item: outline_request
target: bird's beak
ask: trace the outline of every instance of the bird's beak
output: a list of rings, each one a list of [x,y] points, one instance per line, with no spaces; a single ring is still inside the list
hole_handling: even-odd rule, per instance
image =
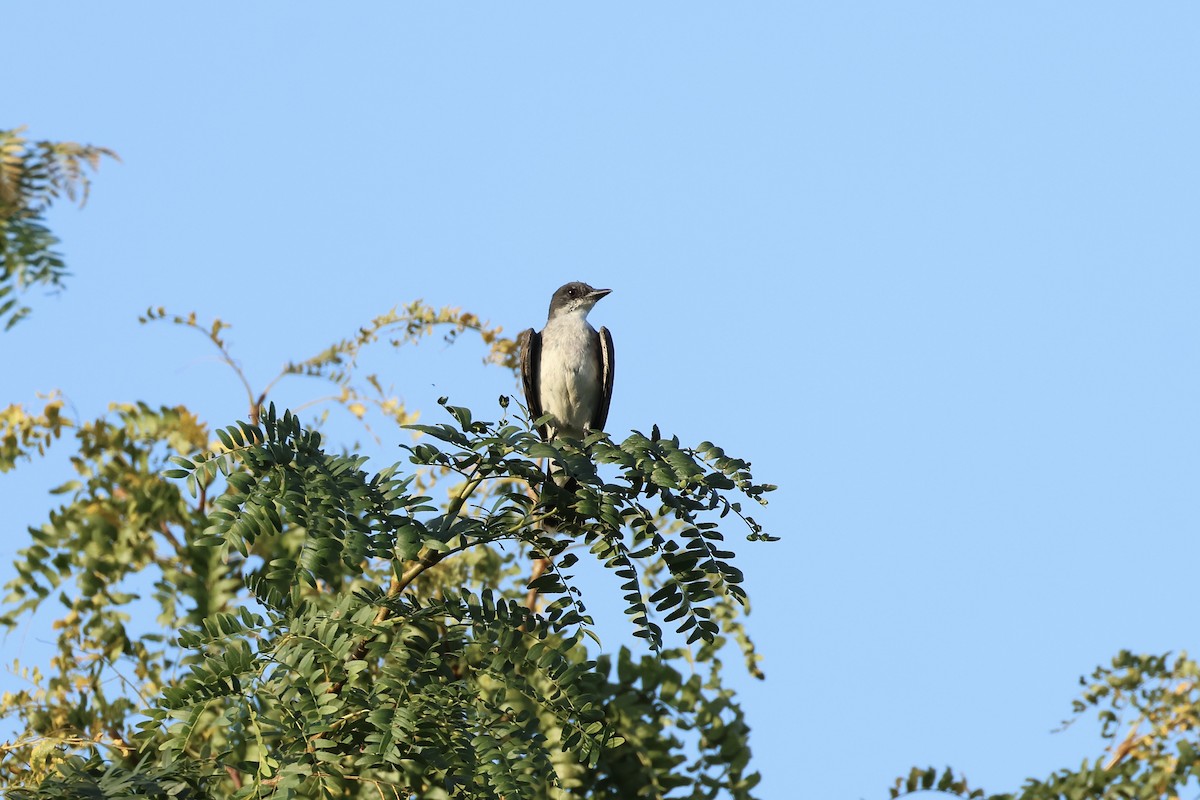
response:
[[[587,296],[595,302],[611,293],[612,289],[595,289]]]

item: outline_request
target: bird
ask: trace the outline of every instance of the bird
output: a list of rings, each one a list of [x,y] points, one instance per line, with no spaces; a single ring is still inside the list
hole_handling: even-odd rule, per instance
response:
[[[561,286],[552,296],[546,325],[540,333],[530,328],[518,335],[522,383],[531,421],[551,414],[552,419],[537,429],[546,442],[563,435],[581,440],[590,432],[603,430],[608,416],[613,386],[614,352],[612,336],[606,327],[595,330],[586,318],[598,301],[611,293],[611,289],[596,289],[585,283],[576,281]]]

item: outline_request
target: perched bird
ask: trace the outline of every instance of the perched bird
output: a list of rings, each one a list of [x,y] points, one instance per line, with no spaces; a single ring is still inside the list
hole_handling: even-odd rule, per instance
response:
[[[552,415],[554,419],[538,428],[543,439],[550,440],[561,433],[581,440],[588,432],[602,430],[608,416],[613,384],[614,352],[611,334],[602,326],[598,332],[587,322],[587,316],[597,301],[609,294],[610,289],[595,289],[583,282],[571,282],[560,287],[551,298],[547,323],[539,334],[531,328],[520,334],[522,382],[531,419]]]

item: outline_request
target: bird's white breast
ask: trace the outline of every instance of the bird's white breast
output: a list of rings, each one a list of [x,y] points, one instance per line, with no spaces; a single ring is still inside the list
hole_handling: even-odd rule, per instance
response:
[[[542,335],[542,343],[539,399],[544,412],[554,415],[558,423],[557,427],[576,437],[582,437],[589,426],[600,399],[600,378],[595,351],[597,335],[582,312],[563,316],[547,323]]]

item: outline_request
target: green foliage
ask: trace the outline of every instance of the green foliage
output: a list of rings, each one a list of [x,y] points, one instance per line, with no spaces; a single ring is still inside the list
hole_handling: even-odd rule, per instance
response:
[[[214,776],[201,773],[195,766],[184,762],[176,762],[169,767],[148,771],[105,762],[97,754],[87,759],[73,756],[60,762],[55,773],[47,777],[37,789],[15,788],[8,792],[9,800],[33,800],[40,797],[93,798],[155,798],[159,800],[196,800],[213,796],[210,791]]]
[[[1137,655],[1124,650],[1112,660],[1111,666],[1100,666],[1089,676],[1079,678],[1086,690],[1072,705],[1077,716],[1096,708],[1103,738],[1108,742],[1107,757],[1084,761],[1078,770],[1061,769],[1044,779],[1028,779],[1018,792],[986,795],[987,800],[1106,800],[1113,797],[1134,800],[1178,799],[1186,788],[1200,780],[1200,737],[1200,665],[1183,654],[1173,658],[1168,655]],[[964,798],[986,797],[982,790],[969,790],[965,781],[948,770],[934,783],[935,771],[914,769],[907,779],[898,779],[890,795],[895,797],[931,787]]]
[[[55,199],[64,194],[82,206],[86,202],[90,186],[87,169],[97,170],[102,157],[118,158],[112,150],[70,142],[30,141],[23,136],[23,127],[0,131],[0,318],[9,329],[30,312],[30,307],[19,305],[18,296],[35,285],[53,288],[60,288],[67,273],[62,257],[56,250],[59,241],[45,225],[45,214]]]
[[[446,406],[451,423],[414,427],[424,438],[407,447],[410,464],[368,473],[363,457],[327,446],[319,432],[290,413],[276,414],[267,397],[276,381],[294,373],[325,378],[338,389],[330,399],[352,411],[364,381],[355,375],[359,350],[379,340],[411,344],[437,327],[477,332],[490,348],[489,360],[504,362],[507,342],[471,315],[412,304],[307,361],[289,365],[261,392],[250,387],[221,334],[228,325],[152,310],[145,319],[165,319],[203,334],[243,380],[250,419],[212,432],[185,409],[114,405],[112,418],[66,424],[53,403],[40,416],[10,407],[3,440],[10,467],[69,430],[73,435],[75,478],[56,490],[64,501],[20,554],[2,622],[10,627],[48,603],[61,608],[51,672],[16,666],[32,688],[0,699],[0,715],[22,720],[26,733],[0,750],[0,783],[13,797],[310,797],[749,798],[759,777],[750,770],[749,728],[721,674],[724,645],[736,642],[753,674],[762,675],[742,622],[747,597],[725,541],[731,522],[756,541],[769,539],[730,491],[760,502],[771,487],[754,483],[748,466],[708,443],[690,449],[658,434],[542,443],[524,420],[479,421],[465,408]],[[574,575],[585,553],[619,577],[630,622],[654,653],[601,652]],[[161,627],[137,636],[129,626],[151,602]],[[376,409],[387,423],[410,422],[411,412],[391,413],[381,389]],[[572,477],[569,491],[547,477],[546,457]]]
[[[983,797],[983,791],[976,789],[972,790],[968,786],[966,780],[956,775],[949,767],[940,773],[933,767],[922,769],[915,766],[906,778],[898,778],[890,793],[891,798],[901,797],[907,794],[924,791],[935,791],[972,800]]]
[[[196,544],[246,556],[267,537],[281,541],[298,532],[290,549],[247,577],[247,586],[268,616],[234,613],[204,619],[203,634],[186,632],[180,642],[195,652],[188,674],[167,691],[143,728],[152,740],[167,726],[159,751],[187,753],[193,733],[203,725],[248,731],[257,745],[249,758],[224,764],[255,777],[255,791],[344,793],[348,782],[365,782],[410,796],[551,797],[590,776],[591,795],[628,796],[634,783],[653,797],[684,785],[745,798],[756,779],[746,774],[745,722],[717,681],[689,677],[653,658],[634,666],[626,651],[619,660],[621,684],[611,684],[583,644],[592,624],[568,569],[578,558],[566,548],[580,543],[625,582],[627,610],[640,634],[661,651],[662,635],[642,598],[634,564],[659,558],[664,566],[656,603],[692,641],[714,642],[721,630],[709,607],[717,598],[743,600],[739,573],[725,562],[733,554],[716,548],[722,532],[698,515],[736,510],[713,485],[737,485],[757,499],[770,488],[754,484],[746,466],[706,444],[703,456],[672,441],[635,434],[618,447],[599,434],[590,443],[597,461],[620,465],[620,484],[602,482],[584,452],[570,442],[547,448],[525,424],[477,422],[465,408],[448,407],[458,425],[417,426],[438,441],[409,447],[413,464],[447,467],[466,479],[444,510],[407,491],[412,478],[397,479],[398,466],[369,476],[360,457],[325,453],[318,434],[270,407],[260,427],[244,423],[220,431],[221,452],[173,459],[193,487],[225,474],[228,485]],[[525,547],[554,566],[530,585],[479,591],[443,586],[435,597],[404,594],[416,578],[449,557],[505,542]],[[658,775],[686,760],[683,741],[661,739],[663,717],[702,734],[691,776]],[[530,454],[553,454],[580,484],[574,497],[566,497]],[[660,762],[649,771],[622,749],[626,731],[639,742],[655,736]],[[530,587],[556,599],[538,615],[517,599]],[[490,504],[467,514],[468,500],[487,494],[487,483],[498,485]],[[685,524],[677,538],[662,532],[666,511]],[[393,575],[386,591],[367,578],[388,571]],[[767,537],[741,512],[753,540]],[[653,513],[638,501],[652,497],[663,505]],[[630,695],[629,685],[641,680],[642,695]],[[556,769],[565,754],[573,769]],[[540,526],[553,515],[558,529]],[[537,501],[519,487],[532,485]]]
[[[75,426],[74,478],[53,491],[67,499],[41,527],[28,529],[32,544],[19,552],[15,566],[19,576],[7,585],[6,609],[0,623],[8,628],[49,601],[63,614],[54,622],[58,648],[47,680],[39,669],[19,670],[32,687],[1,698],[0,712],[24,718],[29,737],[0,762],[0,785],[26,773],[41,774],[53,752],[38,751],[39,744],[106,741],[118,749],[125,747],[124,721],[140,705],[136,693],[130,698],[127,685],[112,682],[114,673],[134,682],[141,694],[153,694],[173,664],[175,649],[162,635],[136,636],[127,629],[136,595],[126,589],[126,581],[136,575],[156,572],[155,598],[160,621],[167,630],[228,599],[232,576],[212,568],[207,551],[183,547],[175,532],[194,528],[201,516],[185,503],[179,488],[159,477],[169,451],[186,452],[204,446],[205,429],[186,410],[125,405],[113,407],[117,417]]]

